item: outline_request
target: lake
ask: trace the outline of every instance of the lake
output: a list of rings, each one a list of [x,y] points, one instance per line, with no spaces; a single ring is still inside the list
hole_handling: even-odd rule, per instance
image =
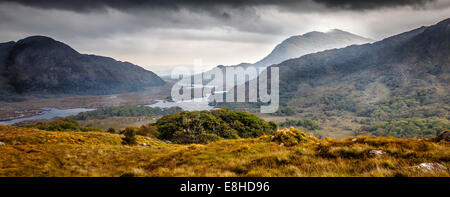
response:
[[[208,110],[214,109],[214,106],[210,106],[208,105],[208,101],[203,98],[202,98],[191,99],[193,100],[184,101],[170,102],[161,100],[157,100],[157,103],[155,103],[150,105],[146,105],[144,106],[155,107],[166,108],[175,107],[179,107],[186,111]]]
[[[48,107],[46,108],[42,108],[43,112],[42,114],[26,117],[20,118],[4,121],[0,121],[0,124],[6,125],[10,125],[16,123],[26,120],[41,119],[49,119],[57,117],[65,117],[73,115],[76,115],[81,112],[91,111],[96,109],[86,108],[78,108],[64,109],[52,108]],[[184,110],[188,111],[209,110],[214,109],[214,106],[208,105],[207,99],[208,96],[201,98],[197,98],[190,100],[184,101],[170,102],[163,100],[155,100],[158,102],[152,104],[144,106],[155,107],[165,108],[176,107],[180,107]]]
[[[96,109],[84,108],[77,108],[67,109],[49,108],[42,108],[43,112],[42,114],[26,117],[11,120],[5,121],[0,121],[0,124],[6,125],[10,125],[16,123],[26,120],[39,119],[49,119],[57,117],[65,117],[78,114],[78,113],[82,112],[95,110]]]

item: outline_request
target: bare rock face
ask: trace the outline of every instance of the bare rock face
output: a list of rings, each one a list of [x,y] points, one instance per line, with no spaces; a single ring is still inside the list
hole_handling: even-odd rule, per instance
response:
[[[111,58],[92,55],[81,54],[65,44],[48,37],[40,36],[33,36],[14,42],[0,43],[0,89],[6,90],[13,93],[67,93],[72,94],[76,93],[87,94],[103,94],[137,90],[149,86],[159,86],[165,83],[162,79],[152,72],[130,63],[117,61]]]

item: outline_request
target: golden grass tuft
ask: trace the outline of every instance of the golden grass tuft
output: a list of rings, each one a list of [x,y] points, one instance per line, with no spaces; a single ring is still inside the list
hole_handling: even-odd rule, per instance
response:
[[[121,136],[117,134],[90,132],[53,132],[9,126],[0,126],[0,141],[5,142],[5,146],[0,146],[0,176],[55,176],[59,177],[70,176],[206,176],[238,176],[242,177],[255,176],[271,177],[276,176],[313,176],[317,177],[330,176],[365,176],[369,177],[400,176],[436,176],[449,177],[450,157],[450,146],[448,142],[441,141],[437,142],[432,139],[403,139],[388,137],[377,137],[361,136],[339,140],[328,138],[321,140],[308,136],[297,144],[281,146],[279,141],[272,141],[271,136],[263,136],[256,138],[225,140],[221,140],[204,145],[193,144],[189,145],[170,144],[143,136],[137,136],[138,143],[147,143],[153,146],[129,146],[121,144]],[[414,168],[421,163],[440,163],[448,169],[428,171]],[[376,155],[371,153],[372,150],[380,150],[384,154]]]

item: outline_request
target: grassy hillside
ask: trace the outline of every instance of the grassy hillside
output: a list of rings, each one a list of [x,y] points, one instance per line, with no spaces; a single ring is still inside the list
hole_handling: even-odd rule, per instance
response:
[[[0,125],[0,141],[6,145],[0,145],[0,176],[446,176],[450,176],[450,144],[444,141],[438,142],[433,139],[402,139],[390,137],[367,137],[363,136],[341,140],[327,138],[323,140],[308,136],[298,130],[290,129],[279,130],[273,137],[266,135],[256,138],[221,140],[203,145],[194,144],[188,145],[169,144],[163,141],[147,137],[137,136],[138,144],[145,143],[152,146],[134,146],[122,145],[121,141],[122,135],[97,132],[54,132],[35,129]],[[430,170],[414,167],[422,163],[438,163],[447,168]]]

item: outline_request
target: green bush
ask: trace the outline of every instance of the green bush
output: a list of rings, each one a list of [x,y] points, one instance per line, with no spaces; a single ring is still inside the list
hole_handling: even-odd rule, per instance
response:
[[[278,111],[274,113],[274,115],[281,116],[288,116],[296,114],[296,112],[293,108],[289,107],[281,107]]]
[[[160,133],[158,138],[169,140],[176,143],[206,143],[217,140],[221,138],[230,139],[256,137],[266,134],[271,134],[275,132],[278,126],[276,123],[263,120],[256,116],[250,113],[241,111],[234,111],[227,109],[218,109],[220,110],[202,111],[182,112],[171,115],[166,115],[161,118],[154,124]]]
[[[117,131],[113,128],[110,128],[106,131],[109,133],[115,134],[116,132]]]
[[[135,129],[130,127],[128,127],[121,133],[125,136],[121,139],[123,140],[122,143],[126,145],[135,145],[137,144],[136,133]]]
[[[155,126],[151,124],[146,124],[148,125],[143,125],[138,129],[137,129],[136,133],[137,135],[148,136],[156,137],[159,136],[158,128]]]
[[[437,136],[434,139],[434,141],[438,142],[443,140],[446,141],[450,141],[450,129],[448,129],[442,132]]]

